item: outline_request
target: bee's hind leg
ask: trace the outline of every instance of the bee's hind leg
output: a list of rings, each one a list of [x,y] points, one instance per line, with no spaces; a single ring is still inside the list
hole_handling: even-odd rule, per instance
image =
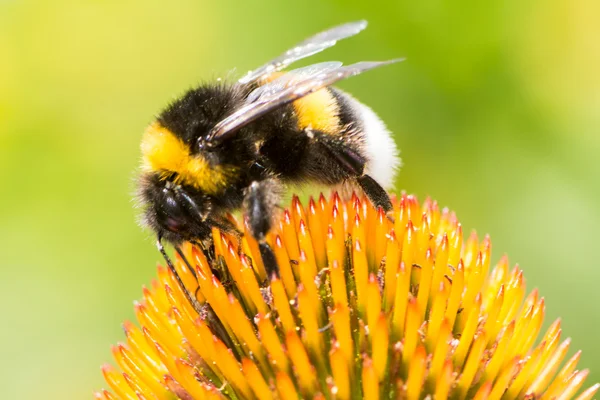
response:
[[[243,206],[245,215],[248,217],[251,233],[258,242],[261,255],[268,277],[279,277],[279,267],[272,249],[266,241],[266,236],[273,224],[274,213],[277,208],[283,190],[281,184],[274,179],[268,179],[261,181],[254,181],[248,188],[245,195]]]
[[[365,174],[356,178],[357,182],[365,194],[376,208],[381,207],[385,213],[389,216],[393,210],[393,206],[391,201],[387,193],[371,176]]]
[[[393,209],[392,203],[386,191],[370,176],[364,173],[365,166],[367,160],[359,154],[337,138],[322,133],[317,139],[319,143],[327,152],[349,175],[353,176],[356,181],[375,208],[381,207],[386,214],[390,216]]]

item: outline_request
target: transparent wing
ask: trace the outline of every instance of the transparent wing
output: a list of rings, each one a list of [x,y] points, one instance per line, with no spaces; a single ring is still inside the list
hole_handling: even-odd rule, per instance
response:
[[[248,96],[246,100],[246,104],[252,103],[273,96],[296,83],[327,72],[335,70],[341,67],[344,63],[336,61],[315,64],[289,71],[280,77],[253,90]]]
[[[337,41],[355,35],[367,27],[367,22],[363,20],[340,25],[319,33],[298,44],[281,55],[262,66],[254,70],[249,72],[243,77],[239,79],[239,83],[246,84],[285,68],[294,62],[301,59],[317,53],[335,45]]]
[[[331,85],[336,82],[378,67],[402,61],[404,59],[394,59],[389,61],[377,62],[360,62],[346,66],[339,65],[333,68],[331,63],[318,64],[300,69],[300,71],[313,67],[312,73],[303,73],[301,79],[297,78],[292,71],[282,78],[281,82],[277,79],[265,85],[266,88],[254,96],[254,101],[240,108],[217,124],[206,137],[206,141],[213,145],[233,135],[236,131],[262,116],[282,106],[312,93],[318,90]],[[283,79],[288,75],[293,75],[287,80]]]

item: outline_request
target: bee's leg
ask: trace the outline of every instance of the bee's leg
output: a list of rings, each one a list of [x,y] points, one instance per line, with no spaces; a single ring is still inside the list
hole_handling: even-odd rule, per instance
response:
[[[162,238],[159,234],[156,245],[158,249],[162,255],[169,268],[174,275],[177,282],[184,293],[185,297],[199,315],[203,312],[202,306],[195,297],[192,296],[187,289],[169,257],[166,252],[162,243]]]
[[[243,232],[239,230],[235,224],[229,220],[225,218],[209,218],[208,223],[212,226],[218,228],[221,232],[225,233],[230,234],[236,237],[239,241],[243,235]]]
[[[266,270],[269,277],[274,277],[279,278],[279,268],[273,251],[267,242],[263,240],[264,241],[259,241],[259,248],[261,255],[262,260]]]
[[[273,215],[279,202],[282,189],[281,185],[274,179],[269,179],[262,181],[254,181],[247,190],[243,204],[245,213],[249,219],[249,223],[252,235],[258,242],[261,255],[268,277],[279,276],[279,268],[276,259],[272,250],[266,241],[266,236],[272,226],[273,220]]]
[[[352,176],[356,177],[356,181],[367,197],[376,208],[381,207],[385,213],[389,215],[393,208],[391,201],[387,193],[371,176],[364,174],[364,169],[366,161],[362,156],[334,137],[324,134],[320,134],[317,140],[338,163],[343,168]]]
[[[357,182],[360,186],[365,194],[376,208],[381,207],[388,216],[393,210],[393,206],[391,201],[387,193],[373,178],[365,174],[358,177]]]
[[[211,263],[214,258],[214,249],[212,249],[212,239],[208,240],[195,240],[191,239],[193,240],[189,240],[189,242],[201,250],[207,260]]]
[[[242,238],[244,234],[236,225],[229,220],[225,218],[221,218],[217,219],[210,219],[211,226],[218,228],[221,232],[230,234],[234,236],[237,242],[238,250],[238,255],[242,255]]]

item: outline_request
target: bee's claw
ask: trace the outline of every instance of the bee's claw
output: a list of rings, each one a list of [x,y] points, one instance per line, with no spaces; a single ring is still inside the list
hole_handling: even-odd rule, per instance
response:
[[[394,211],[392,210],[391,210],[387,212],[386,215],[387,218],[392,224],[395,223]]]

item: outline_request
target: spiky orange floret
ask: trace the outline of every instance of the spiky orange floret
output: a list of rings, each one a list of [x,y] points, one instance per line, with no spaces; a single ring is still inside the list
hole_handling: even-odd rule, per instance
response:
[[[419,399],[431,394],[436,400],[450,398],[459,399],[574,398],[589,372],[575,369],[581,353],[563,363],[571,340],[561,341],[560,321],[556,321],[538,341],[544,315],[544,301],[535,290],[526,296],[523,272],[517,267],[510,269],[507,257],[502,257],[490,273],[491,243],[489,236],[480,241],[474,232],[464,241],[462,228],[455,215],[428,199],[421,205],[414,196],[404,195],[394,202],[394,223],[357,195],[345,202],[335,193],[328,202],[322,194],[318,200],[311,199],[305,209],[296,196],[269,238],[280,268],[280,277],[268,281],[255,240],[245,233],[240,248],[234,238],[214,230],[215,259],[210,264],[201,250],[188,245],[185,252],[198,278],[177,258],[176,267],[188,289],[206,307],[201,316],[196,313],[168,269],[161,267],[151,289],[144,289],[144,300],[134,307],[141,329],[128,322],[124,324],[127,343],[113,347],[113,354],[121,372],[104,365],[103,374],[112,391],[96,392],[96,399],[208,399],[212,398],[275,399],[321,398],[350,399],[398,398]],[[600,386],[595,385],[580,394],[578,399],[591,399]]]

